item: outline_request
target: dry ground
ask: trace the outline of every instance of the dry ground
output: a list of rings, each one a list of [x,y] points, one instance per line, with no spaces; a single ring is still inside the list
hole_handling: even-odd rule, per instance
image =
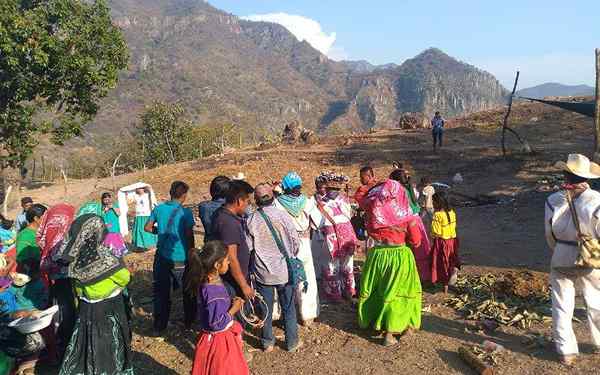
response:
[[[304,177],[308,192],[312,191],[311,181],[321,169],[341,170],[352,176],[352,188],[356,187],[358,167],[368,163],[374,166],[379,176],[387,175],[393,160],[401,160],[412,169],[417,178],[426,174],[436,181],[449,182],[454,174],[461,173],[465,182],[453,190],[472,196],[482,194],[498,196],[509,203],[458,209],[461,244],[466,273],[501,272],[508,270],[525,269],[547,273],[550,256],[543,239],[543,204],[549,192],[540,192],[538,180],[556,173],[552,165],[572,152],[590,154],[593,146],[592,121],[586,118],[533,105],[517,107],[520,124],[514,126],[534,147],[535,155],[521,155],[515,142],[511,142],[512,151],[509,157],[503,158],[499,149],[498,112],[476,117],[476,127],[457,127],[446,132],[446,147],[436,155],[430,149],[429,131],[385,131],[343,139],[332,139],[322,144],[306,147],[283,146],[263,151],[247,150],[234,154],[166,167],[147,172],[145,179],[156,187],[163,198],[172,179],[183,179],[192,186],[191,203],[206,198],[208,183],[215,174],[232,175],[242,170],[252,183],[279,178],[288,170],[296,170]],[[399,345],[388,349],[380,345],[381,339],[357,328],[355,308],[350,305],[323,305],[319,322],[310,328],[299,328],[305,347],[293,355],[278,349],[270,354],[256,353],[250,366],[253,374],[386,374],[391,373],[426,374],[474,374],[455,354],[459,346],[481,344],[486,338],[500,343],[508,349],[499,356],[499,363],[495,369],[497,374],[597,374],[600,356],[591,355],[590,339],[583,322],[575,324],[583,355],[574,368],[567,368],[557,363],[551,345],[528,347],[523,341],[532,334],[549,334],[550,326],[540,324],[526,331],[510,327],[500,329],[490,337],[471,329],[473,322],[466,322],[452,310],[443,306],[444,296],[429,289],[424,296],[424,312],[421,332],[402,338]],[[131,289],[135,300],[143,314],[135,319],[133,345],[136,366],[141,374],[184,374],[190,372],[195,336],[175,323],[164,341],[149,337],[151,302],[151,256],[134,254],[127,259],[135,270]],[[111,180],[72,181],[68,188],[66,200],[77,204],[112,186]],[[64,199],[64,188],[59,185],[26,192],[37,200],[51,204]],[[117,183],[121,185],[140,179],[140,175],[119,176]],[[182,309],[176,304],[172,320],[180,318]]]

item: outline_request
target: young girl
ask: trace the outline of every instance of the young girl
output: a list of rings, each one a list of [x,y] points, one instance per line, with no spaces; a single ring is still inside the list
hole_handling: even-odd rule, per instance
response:
[[[225,274],[229,268],[229,261],[225,247],[221,241],[210,241],[205,244],[202,250],[191,250],[189,256],[190,269],[186,287],[190,292],[196,295],[198,307],[197,316],[201,330],[197,344],[193,366],[192,375],[237,375],[250,374],[242,351],[243,345],[241,338],[242,326],[232,318],[243,306],[243,300],[236,297],[232,300],[222,282],[220,275]]]
[[[113,203],[113,198],[110,192],[103,193],[101,198],[102,204],[102,216],[108,231],[104,244],[110,248],[115,256],[120,257],[124,256],[127,252],[127,248],[123,239],[119,221],[119,217],[121,213],[118,204]]]
[[[459,248],[459,240],[457,239],[456,228],[457,220],[455,211],[450,208],[446,195],[441,192],[433,194],[433,205],[435,210],[432,221],[432,234],[434,238],[432,249],[432,283],[441,282],[444,286],[444,293],[447,293],[449,284],[454,284],[458,270],[461,265],[458,252]]]

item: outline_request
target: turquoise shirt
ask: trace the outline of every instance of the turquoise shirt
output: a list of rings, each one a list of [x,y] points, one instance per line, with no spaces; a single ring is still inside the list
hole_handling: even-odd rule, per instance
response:
[[[161,257],[174,262],[185,262],[187,259],[188,244],[186,240],[185,232],[192,229],[194,225],[194,218],[191,210],[182,207],[181,204],[175,201],[169,201],[155,207],[151,214],[149,220],[157,223],[158,231],[158,239],[157,252]]]
[[[10,291],[15,295],[17,307],[17,310],[42,310],[47,308],[49,297],[48,291],[40,278],[33,280],[21,287],[11,286]]]
[[[110,209],[109,211],[105,212],[103,210],[103,218],[109,233],[120,233],[120,227],[119,218],[114,209]],[[112,207],[117,209],[119,208],[117,203],[115,203]]]

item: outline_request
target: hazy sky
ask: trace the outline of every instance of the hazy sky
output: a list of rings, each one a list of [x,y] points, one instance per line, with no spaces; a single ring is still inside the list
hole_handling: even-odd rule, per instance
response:
[[[315,47],[334,59],[366,60],[374,64],[399,63],[429,47],[437,47],[454,57],[493,73],[506,86],[512,86],[516,69],[521,71],[521,88],[547,82],[558,82],[566,84],[595,84],[594,48],[600,48],[600,0],[501,0],[373,0],[367,1],[337,0],[208,0],[212,5],[239,16],[281,23],[301,39],[305,39]]]

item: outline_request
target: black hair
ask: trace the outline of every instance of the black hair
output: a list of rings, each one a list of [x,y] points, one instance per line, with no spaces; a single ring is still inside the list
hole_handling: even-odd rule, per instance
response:
[[[583,183],[588,181],[588,179],[581,177],[569,172],[565,171],[563,172],[564,174],[565,180],[567,183],[574,184],[578,184]]]
[[[10,230],[12,227],[14,222],[5,218],[4,216],[0,214],[0,225],[3,229],[8,230]]]
[[[33,199],[30,197],[23,197],[21,200],[21,205],[30,204],[28,203],[33,203]]]
[[[363,166],[360,170],[360,174],[368,173],[372,176],[374,176],[374,172],[372,167],[370,166]]]
[[[103,200],[107,198],[112,198],[112,194],[109,192],[105,192],[101,195],[101,199]]]
[[[425,176],[421,178],[420,183],[423,185],[427,185],[431,184],[431,178],[429,176]]]
[[[245,181],[241,180],[233,180],[229,182],[229,187],[224,197],[227,204],[235,204],[239,200],[254,192],[254,188],[250,184]]]
[[[40,218],[43,216],[47,209],[44,205],[40,204],[33,204],[26,212],[26,219],[28,223],[33,223],[35,218]]]
[[[436,192],[432,197],[434,209],[439,210],[441,210],[440,209],[446,213],[448,220],[448,222],[451,222],[450,213],[453,210],[450,204],[447,196],[445,192]]]
[[[220,175],[216,177],[211,181],[209,190],[212,200],[220,199],[224,198],[227,191],[229,187],[229,183],[231,180],[229,177]]]
[[[440,115],[440,113],[441,112],[437,111],[435,113],[436,116]]]
[[[179,199],[185,195],[189,190],[189,186],[184,182],[182,181],[174,181],[171,185],[170,191],[170,195],[171,199]]]
[[[188,256],[188,261],[189,271],[186,280],[186,290],[191,294],[195,296],[200,285],[208,281],[208,275],[216,263],[222,261],[227,255],[227,251],[225,245],[220,241],[209,241],[204,244],[203,249],[190,249]]]
[[[410,178],[404,169],[395,169],[395,170],[391,172],[389,178],[391,179],[399,182],[406,186],[410,184]]]
[[[286,194],[291,195],[297,197],[298,197],[302,194],[301,187],[295,187],[291,189],[287,189],[283,192]]]

